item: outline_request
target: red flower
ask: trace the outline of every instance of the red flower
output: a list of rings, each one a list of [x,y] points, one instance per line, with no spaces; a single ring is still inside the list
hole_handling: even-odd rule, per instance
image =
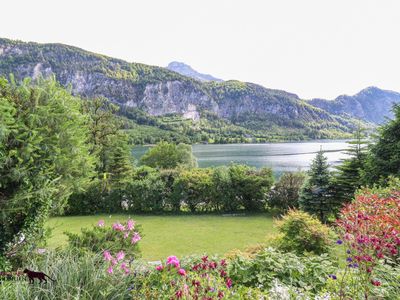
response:
[[[375,286],[381,286],[381,282],[377,280],[371,280],[371,283]]]
[[[231,278],[228,277],[226,280],[226,286],[229,288],[233,287],[232,286],[232,282]]]
[[[175,294],[176,298],[178,299],[182,298],[183,294],[184,293],[180,290],[178,290]]]

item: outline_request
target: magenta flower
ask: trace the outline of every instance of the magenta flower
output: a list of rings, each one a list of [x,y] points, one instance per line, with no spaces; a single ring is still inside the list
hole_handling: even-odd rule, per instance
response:
[[[185,270],[181,268],[181,269],[178,270],[178,274],[180,274],[182,276],[186,276],[186,271]]]
[[[135,222],[133,220],[129,219],[127,222],[127,229],[130,230],[130,231],[134,229]]]
[[[109,251],[108,252],[107,250],[103,252],[103,256],[106,261],[111,261],[113,258]]]
[[[113,273],[113,269],[111,265],[107,270],[108,273],[111,274]]]
[[[129,234],[127,231],[125,234],[124,232],[124,239],[128,238]]]
[[[133,244],[137,244],[136,243],[141,240],[141,235],[140,237],[139,233],[135,232],[131,240],[132,245]]]
[[[162,265],[158,265],[157,267],[156,265],[156,270],[158,271],[162,271],[164,267]]]
[[[123,259],[124,259],[125,255],[125,254],[122,250],[116,254],[117,261],[119,261]]]
[[[105,223],[104,220],[99,220],[97,224],[99,228],[100,227],[104,227]]]
[[[226,280],[226,284],[227,288],[231,288],[232,286],[232,282],[231,278],[227,278]]]
[[[167,258],[167,262],[165,262],[169,265],[172,265],[176,267],[177,268],[179,268],[180,264],[180,263],[177,257],[175,256],[170,256]]]

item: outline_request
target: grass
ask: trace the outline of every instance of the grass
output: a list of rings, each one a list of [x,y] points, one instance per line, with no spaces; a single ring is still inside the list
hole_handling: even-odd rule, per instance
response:
[[[132,215],[131,218],[141,224],[144,236],[141,242],[141,247],[143,258],[149,260],[161,260],[170,255],[175,255],[180,256],[194,254],[223,254],[233,249],[243,249],[248,246],[263,242],[266,236],[274,232],[272,215],[261,214],[260,215],[236,216],[198,215],[176,216],[154,216]],[[52,235],[48,241],[50,249],[65,245],[67,241],[67,237],[62,233],[66,231],[76,233],[80,232],[81,228],[88,227],[96,225],[99,219],[105,219],[106,225],[118,221],[125,221],[130,215],[98,215],[94,216],[77,216],[61,217],[51,218],[46,225],[52,229]]]

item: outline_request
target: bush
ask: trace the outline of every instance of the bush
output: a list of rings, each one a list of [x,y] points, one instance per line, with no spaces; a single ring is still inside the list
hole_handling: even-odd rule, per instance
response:
[[[141,238],[141,229],[140,225],[136,225],[135,222],[129,219],[126,223],[114,223],[111,227],[106,227],[104,221],[100,220],[97,226],[94,226],[90,229],[81,228],[81,234],[76,234],[65,232],[68,238],[70,248],[80,250],[97,253],[101,252],[118,253],[124,253],[120,255],[126,257],[129,259],[133,259],[140,256],[140,251],[138,243]]]
[[[126,196],[125,200],[129,211],[142,212],[150,212],[148,211],[157,212],[165,209],[165,184],[161,178],[160,174],[157,170],[147,167],[142,167],[134,171],[135,173],[133,180],[128,185],[126,191]]]
[[[287,214],[283,216],[281,220],[276,221],[277,228],[280,234],[274,241],[277,248],[283,251],[292,251],[298,254],[302,254],[310,252],[318,255],[329,252],[330,248],[333,243],[334,237],[334,232],[327,226],[323,224],[315,217],[311,216],[305,212],[297,210],[289,210]]]
[[[227,263],[223,260],[219,261],[209,260],[206,255],[201,259],[194,262],[187,268],[183,267],[177,257],[171,255],[164,264],[158,266],[153,270],[139,279],[139,283],[135,285],[132,291],[133,295],[133,299],[177,299],[181,298],[186,299],[220,299],[225,297],[229,299],[229,295],[233,295],[232,282],[227,273]]]
[[[254,258],[246,258],[238,256],[230,261],[229,274],[234,282],[251,287],[257,287],[261,289],[270,289],[274,280],[278,280],[285,285],[302,288],[306,287],[315,292],[320,290],[325,286],[330,274],[336,273],[336,268],[329,259],[327,255],[302,257],[292,253],[287,253],[271,248],[267,248],[258,253]]]
[[[204,210],[209,210],[210,201],[212,206],[211,193],[212,183],[211,178],[212,170],[208,169],[199,169],[188,170],[188,171],[183,170],[176,179],[174,183],[174,197],[178,198],[174,202],[179,202],[185,204],[189,209],[192,212]]]
[[[400,192],[397,188],[387,189],[380,190],[375,189],[373,194],[369,189],[364,190],[357,194],[354,201],[344,207],[341,211],[340,218],[337,223],[342,239],[337,241],[340,244],[344,243],[346,254],[346,264],[347,268],[357,268],[361,282],[360,287],[366,299],[370,296],[373,286],[379,286],[383,283],[376,277],[375,270],[376,268],[385,264],[385,262],[393,258],[396,259],[400,256],[398,251],[400,244]]]

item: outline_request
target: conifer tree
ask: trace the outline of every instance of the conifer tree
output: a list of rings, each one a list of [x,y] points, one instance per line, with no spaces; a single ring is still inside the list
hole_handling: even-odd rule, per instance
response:
[[[367,142],[365,138],[365,134],[363,129],[359,127],[355,135],[355,139],[349,142],[350,147],[346,153],[349,157],[343,160],[341,164],[337,167],[337,171],[333,179],[334,191],[333,200],[333,204],[338,211],[342,205],[347,202],[350,202],[354,196],[355,191],[362,186],[362,171],[364,167],[367,154],[366,152],[367,148],[366,146]]]
[[[308,177],[300,193],[299,204],[301,209],[318,217],[322,221],[326,221],[332,210],[331,205],[331,175],[329,170],[329,166],[321,148],[321,149],[313,160],[308,173]]]

